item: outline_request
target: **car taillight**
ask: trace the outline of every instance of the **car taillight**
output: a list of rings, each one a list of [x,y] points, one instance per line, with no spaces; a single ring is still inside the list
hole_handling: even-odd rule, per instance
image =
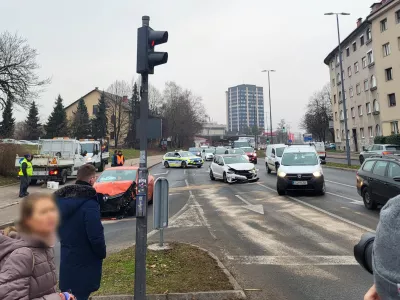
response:
[[[393,152],[387,151],[383,151],[382,154],[385,155],[389,155],[393,154]]]
[[[254,152],[254,156],[257,156],[256,152],[255,154]]]
[[[49,175],[58,175],[58,170],[50,170],[49,173]]]

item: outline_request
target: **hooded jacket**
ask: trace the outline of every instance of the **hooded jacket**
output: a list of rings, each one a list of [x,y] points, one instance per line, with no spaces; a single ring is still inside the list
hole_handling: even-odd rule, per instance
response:
[[[88,294],[97,290],[100,286],[102,270],[102,261],[106,256],[106,248],[103,227],[101,223],[100,206],[96,192],[94,188],[88,184],[83,182],[77,182],[78,184],[67,186],[60,189],[55,194],[61,217],[61,224],[59,228],[59,236],[61,247],[60,276],[59,281],[60,288],[63,292],[70,290],[74,294]]]
[[[61,300],[60,295],[56,291],[57,279],[53,248],[48,246],[44,243],[31,237],[21,236],[14,232],[6,236],[0,233],[0,299],[5,300]]]

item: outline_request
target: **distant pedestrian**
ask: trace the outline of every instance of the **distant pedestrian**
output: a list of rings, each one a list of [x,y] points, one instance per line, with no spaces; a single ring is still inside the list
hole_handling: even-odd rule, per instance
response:
[[[0,235],[0,299],[5,300],[33,299],[36,300],[58,300],[75,299],[70,293],[61,294],[57,292],[57,277],[54,256],[54,246],[56,243],[56,229],[58,225],[59,216],[56,204],[52,195],[35,193],[23,199],[20,204],[20,211],[19,222],[16,228],[10,227],[5,229]]]
[[[66,291],[71,290],[78,300],[87,300],[91,293],[98,290],[100,286],[102,271],[102,262],[106,255],[106,247],[103,227],[101,223],[100,206],[99,198],[93,186],[96,176],[96,169],[93,165],[85,164],[79,168],[77,175],[77,180],[74,185],[66,186],[60,189],[55,193],[61,216],[61,224],[59,228],[59,235],[61,247],[61,255],[59,284],[61,291]]]
[[[123,155],[121,150],[118,151],[117,160],[117,166],[123,166],[125,162],[125,159]]]
[[[26,154],[22,160],[20,160],[20,169],[18,174],[20,179],[20,186],[19,197],[21,198],[25,197],[30,194],[27,192],[30,182],[30,178],[32,177],[33,173],[33,169],[31,161],[32,161],[32,157],[30,154]]]
[[[112,155],[112,160],[111,167],[115,167],[117,164],[117,150],[115,150],[113,156]]]

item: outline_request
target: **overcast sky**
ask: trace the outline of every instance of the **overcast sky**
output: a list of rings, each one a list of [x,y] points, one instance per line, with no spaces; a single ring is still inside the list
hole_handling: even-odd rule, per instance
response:
[[[150,25],[154,30],[169,30],[169,43],[156,47],[169,52],[168,64],[155,68],[155,75],[150,76],[150,83],[162,90],[166,81],[174,81],[202,96],[208,113],[215,122],[226,124],[225,92],[228,87],[244,83],[264,86],[264,96],[268,95],[267,76],[261,69],[277,69],[271,79],[272,107],[274,128],[282,117],[295,129],[299,129],[299,123],[309,96],[329,81],[329,71],[322,61],[337,44],[335,17],[324,16],[323,12],[336,11],[350,12],[351,16],[341,17],[341,30],[343,38],[355,28],[357,18],[366,16],[372,3],[364,0],[345,1],[309,0],[300,1],[296,0],[277,1],[265,0],[138,0],[73,0],[65,1],[43,0],[0,0],[0,31],[16,32],[27,39],[30,45],[39,51],[38,62],[41,66],[40,77],[52,77],[52,83],[39,98],[41,119],[45,120],[52,109],[56,96],[61,93],[66,105],[76,100],[94,88],[106,89],[114,80],[131,80],[136,74],[136,49],[137,27],[141,26],[141,15],[150,15]],[[16,112],[19,120],[26,116],[21,110]]]

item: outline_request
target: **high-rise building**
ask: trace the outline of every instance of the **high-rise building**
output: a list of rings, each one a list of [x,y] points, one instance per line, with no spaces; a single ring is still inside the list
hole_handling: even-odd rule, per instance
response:
[[[230,87],[226,93],[227,124],[229,132],[242,133],[247,133],[255,126],[259,128],[265,128],[264,115],[264,104],[263,87],[258,87],[255,85],[243,84],[238,86]]]

